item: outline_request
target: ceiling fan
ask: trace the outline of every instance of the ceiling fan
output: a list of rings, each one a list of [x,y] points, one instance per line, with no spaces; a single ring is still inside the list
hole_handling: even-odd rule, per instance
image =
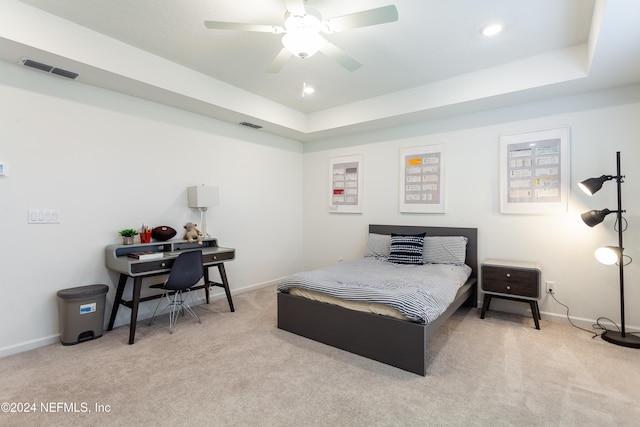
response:
[[[296,56],[302,59],[310,57],[319,51],[335,61],[349,71],[354,71],[362,65],[319,33],[329,34],[351,29],[398,21],[398,14],[395,6],[391,5],[362,11],[324,20],[317,10],[305,6],[305,0],[285,0],[286,6],[284,25],[255,24],[217,21],[205,21],[205,26],[210,29],[234,30],[241,31],[262,32],[283,35],[282,42],[284,46],[267,69],[267,73],[278,73],[291,56]]]

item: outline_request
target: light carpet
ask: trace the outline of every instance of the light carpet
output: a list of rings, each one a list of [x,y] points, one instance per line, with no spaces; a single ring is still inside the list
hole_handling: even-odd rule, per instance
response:
[[[427,376],[422,377],[276,329],[276,288],[272,286],[234,296],[235,313],[230,313],[225,299],[197,307],[202,324],[187,316],[180,318],[175,333],[168,334],[168,317],[159,317],[150,328],[144,321],[138,323],[135,345],[127,345],[128,326],[117,328],[102,337],[72,346],[52,345],[0,359],[1,400],[22,413],[0,412],[0,425],[13,426],[99,425],[318,426],[632,426],[640,425],[640,351],[616,346],[563,323],[541,320],[541,330],[534,329],[532,319],[490,310],[482,321],[476,309],[460,309],[429,341]]]

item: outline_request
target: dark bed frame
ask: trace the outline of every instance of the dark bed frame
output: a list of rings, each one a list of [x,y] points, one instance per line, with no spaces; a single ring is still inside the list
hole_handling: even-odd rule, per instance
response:
[[[424,376],[426,375],[426,343],[435,332],[461,306],[477,307],[477,278],[478,274],[477,253],[477,228],[412,226],[382,225],[369,225],[369,232],[379,234],[410,234],[426,232],[426,236],[464,236],[468,239],[466,251],[466,263],[472,270],[471,276],[460,289],[454,301],[444,313],[435,320],[427,324],[405,321],[379,315],[350,310],[335,305],[313,301],[280,291],[277,296],[278,311],[277,322],[279,328],[325,344]]]

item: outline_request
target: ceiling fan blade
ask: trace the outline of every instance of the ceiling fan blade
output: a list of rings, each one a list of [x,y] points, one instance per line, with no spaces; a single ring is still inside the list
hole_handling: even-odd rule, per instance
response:
[[[327,21],[328,32],[338,32],[351,29],[375,25],[398,21],[398,13],[395,5],[390,5],[382,7],[363,11],[345,15],[329,19]]]
[[[242,31],[261,32],[279,34],[286,32],[282,27],[275,25],[250,24],[246,23],[224,22],[216,21],[205,21],[204,23],[206,28],[212,29],[233,30]]]
[[[293,15],[300,16],[304,15],[306,12],[304,2],[305,4],[304,0],[285,0],[287,10]]]
[[[349,71],[355,71],[356,69],[360,68],[361,64],[350,56],[340,48],[330,42],[326,42],[320,49],[320,53],[321,52],[338,63],[342,66]]]
[[[278,54],[266,70],[267,73],[278,73],[282,68],[288,59],[292,56],[291,52],[284,47]]]

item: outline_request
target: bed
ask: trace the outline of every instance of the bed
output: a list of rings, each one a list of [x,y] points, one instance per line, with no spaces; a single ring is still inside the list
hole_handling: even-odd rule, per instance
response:
[[[437,317],[430,319],[425,323],[419,316],[406,316],[401,312],[399,317],[393,317],[376,313],[357,310],[332,303],[318,301],[297,295],[293,295],[286,278],[278,285],[277,302],[277,328],[420,375],[426,376],[426,359],[427,341],[456,310],[463,306],[477,307],[477,228],[388,225],[369,225],[369,240],[374,235],[419,235],[423,233],[427,236],[461,236],[467,241],[464,250],[464,263],[469,270],[467,279],[454,291],[453,299]]]

